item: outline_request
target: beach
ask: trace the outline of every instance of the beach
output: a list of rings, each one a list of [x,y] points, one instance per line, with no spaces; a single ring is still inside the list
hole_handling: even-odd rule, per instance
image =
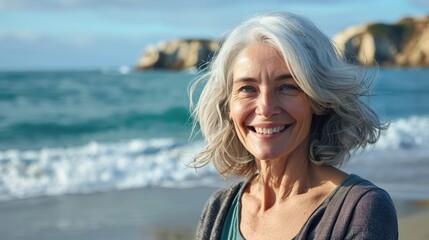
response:
[[[193,239],[194,231],[204,204],[214,188],[195,188],[183,189],[161,188],[145,188],[99,193],[66,195],[47,197],[42,197],[4,202],[0,202],[0,239],[16,240],[21,239],[43,240],[54,239],[131,239],[159,240],[164,239]]]
[[[141,240],[177,240],[194,239],[195,229],[204,204],[210,195],[217,188],[204,187],[200,188],[177,189],[167,188],[148,188],[106,192],[102,193],[80,194],[33,198],[0,203],[0,239],[17,240],[45,240],[62,239],[95,240],[99,239],[110,240],[118,239]],[[429,238],[429,229],[426,224],[429,220],[429,201],[395,200],[399,218],[400,239],[421,240]]]
[[[196,74],[187,71],[177,72],[160,71],[130,72],[80,71],[0,72],[0,85],[5,86],[0,97],[0,193],[0,239],[10,240],[97,239],[109,240],[118,239],[136,239],[155,240],[192,239],[204,204],[212,192],[226,184],[211,165],[197,170],[189,166],[193,158],[204,145],[201,136],[190,137],[192,125],[189,113],[187,89]],[[383,120],[390,121],[390,128],[373,147],[353,156],[342,168],[346,172],[356,174],[373,182],[387,191],[395,202],[399,217],[401,239],[428,239],[428,228],[423,224],[428,222],[429,177],[427,173],[429,166],[429,86],[427,69],[381,69],[371,104]]]
[[[417,204],[419,210],[413,214],[406,216],[400,217],[399,222],[399,239],[420,240],[425,240],[429,239],[429,230],[428,226],[429,218],[429,201],[427,200],[423,203],[419,201],[410,204]]]

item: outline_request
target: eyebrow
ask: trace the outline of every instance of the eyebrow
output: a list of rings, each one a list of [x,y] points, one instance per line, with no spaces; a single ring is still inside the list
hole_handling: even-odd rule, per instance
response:
[[[282,74],[276,77],[275,79],[276,81],[281,80],[285,80],[290,79],[294,80],[294,79],[291,73],[284,73],[286,74]]]
[[[277,76],[274,80],[276,81],[285,80],[290,80],[288,79],[294,80],[293,75],[289,73],[284,73],[286,74],[281,74]],[[235,79],[233,82],[235,83],[238,82],[256,82],[258,81],[254,78],[250,77],[244,77],[242,78]]]

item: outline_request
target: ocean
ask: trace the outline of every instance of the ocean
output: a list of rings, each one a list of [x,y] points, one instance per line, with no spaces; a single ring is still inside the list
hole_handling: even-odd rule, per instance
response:
[[[197,170],[189,167],[193,156],[202,146],[201,136],[190,139],[192,123],[189,113],[188,86],[195,77],[195,72],[146,71],[78,71],[0,72],[0,202],[46,196],[60,196],[70,194],[89,194],[129,189],[162,187],[179,189],[212,186],[224,185],[211,165]],[[363,176],[384,187],[395,198],[429,199],[429,108],[429,69],[386,69],[382,68],[376,81],[370,103],[383,120],[391,122],[390,129],[374,147],[357,153],[342,167],[345,171]]]

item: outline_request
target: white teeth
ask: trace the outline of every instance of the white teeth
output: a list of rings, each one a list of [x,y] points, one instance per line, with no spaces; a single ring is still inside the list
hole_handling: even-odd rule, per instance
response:
[[[255,127],[255,131],[258,133],[263,134],[274,134],[279,132],[285,129],[287,127],[285,126],[279,126],[281,127],[267,128],[261,128]]]

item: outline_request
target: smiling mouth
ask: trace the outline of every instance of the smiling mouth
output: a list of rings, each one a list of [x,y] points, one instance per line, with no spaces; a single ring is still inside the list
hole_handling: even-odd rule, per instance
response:
[[[270,135],[282,132],[286,130],[290,125],[283,125],[285,126],[281,126],[272,128],[262,128],[250,126],[248,128],[252,131],[256,133],[261,134]]]

